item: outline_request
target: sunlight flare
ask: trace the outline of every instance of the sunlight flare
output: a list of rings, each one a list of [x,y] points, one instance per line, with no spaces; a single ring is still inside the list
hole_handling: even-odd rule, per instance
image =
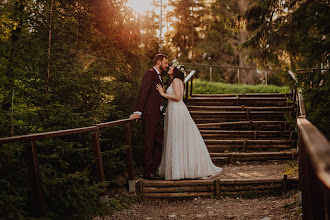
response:
[[[138,13],[142,13],[141,14],[147,11],[152,10],[153,10],[153,6],[152,4],[153,0],[128,0],[127,5],[133,9]]]

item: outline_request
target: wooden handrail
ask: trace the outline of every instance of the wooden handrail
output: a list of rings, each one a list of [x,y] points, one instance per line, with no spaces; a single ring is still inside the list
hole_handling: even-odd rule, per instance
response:
[[[298,100],[299,116],[306,117],[306,113],[304,103],[302,92],[302,90],[300,89],[297,95],[298,99]]]
[[[296,95],[298,103],[298,112],[297,116],[298,136],[299,166],[299,204],[302,205],[303,219],[329,219],[330,215],[330,212],[328,204],[330,200],[330,144],[326,137],[310,122],[306,118],[306,113],[302,91],[301,88]]]
[[[188,73],[188,77],[187,75],[184,80],[185,88],[186,91],[184,92],[186,92],[184,101],[187,102],[189,94],[191,97],[192,95],[193,85],[193,81],[194,75],[196,71],[195,70],[191,70],[189,74]],[[190,90],[189,87],[189,80],[190,82]]]
[[[186,77],[185,76],[184,83],[187,83],[195,73],[197,71],[193,70],[191,71],[190,72]]]
[[[62,130],[58,131],[44,132],[35,134],[16,136],[12,137],[0,138],[0,145],[9,143],[18,142],[28,142],[27,147],[27,158],[29,163],[31,178],[33,182],[32,187],[33,187],[34,201],[33,203],[37,211],[37,215],[41,217],[47,217],[46,204],[46,200],[44,196],[42,184],[39,173],[39,164],[37,152],[36,144],[35,140],[62,136],[81,133],[90,132],[91,134],[91,140],[97,177],[100,182],[106,181],[104,173],[101,148],[100,145],[98,129],[115,125],[121,124],[125,124],[125,129],[126,143],[128,147],[126,150],[127,163],[128,167],[129,185],[129,191],[135,192],[135,183],[133,171],[132,142],[131,144],[131,122],[136,119],[124,119],[122,120],[112,121],[99,124],[93,126],[78,128]]]
[[[122,119],[124,120],[120,120],[102,123],[97,125],[93,126],[78,128],[62,130],[57,131],[45,132],[33,134],[16,136],[3,138],[0,138],[0,144],[3,144],[17,142],[29,141],[47,138],[57,137],[62,136],[81,133],[96,131],[98,128],[102,128],[111,126],[119,124],[124,124],[132,121],[135,119]]]
[[[299,132],[302,138],[302,141],[311,159],[312,164],[316,171],[318,177],[330,190],[330,156],[329,158],[330,152],[330,144],[326,137],[311,123],[304,117],[297,117],[297,121]]]

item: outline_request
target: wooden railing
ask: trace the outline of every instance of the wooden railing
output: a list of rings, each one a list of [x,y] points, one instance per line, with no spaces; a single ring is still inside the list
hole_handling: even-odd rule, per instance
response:
[[[306,114],[302,92],[301,90],[296,94],[298,103],[297,114],[298,136],[299,166],[299,190],[302,196],[301,201],[303,215],[303,219],[314,220],[329,219],[330,217],[330,144],[326,137],[311,123],[306,118]]]
[[[187,102],[189,95],[192,96],[193,86],[193,80],[195,72],[195,70],[191,70],[189,74],[185,77],[184,81],[185,87],[185,96],[184,101]],[[190,82],[190,90],[189,87],[189,80]]]
[[[31,177],[33,182],[32,184],[34,196],[34,201],[35,209],[39,212],[38,215],[42,217],[47,217],[47,213],[46,204],[43,191],[42,182],[40,178],[39,171],[39,165],[38,156],[36,148],[36,140],[44,139],[69,135],[74,134],[89,132],[91,133],[92,145],[93,152],[95,161],[95,167],[98,181],[102,182],[105,181],[105,177],[104,172],[98,131],[99,129],[112,126],[121,124],[125,125],[126,145],[127,143],[128,147],[126,151],[127,163],[128,167],[129,187],[129,191],[135,191],[135,183],[133,171],[132,142],[131,144],[131,122],[135,119],[124,119],[115,121],[98,124],[94,126],[79,128],[64,130],[49,132],[40,133],[28,135],[17,136],[5,138],[0,138],[0,145],[17,142],[28,142],[27,147],[27,154],[29,162],[30,172]]]

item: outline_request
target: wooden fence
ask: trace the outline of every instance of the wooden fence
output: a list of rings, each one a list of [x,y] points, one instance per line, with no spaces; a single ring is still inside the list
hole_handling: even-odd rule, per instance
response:
[[[306,119],[306,114],[302,92],[300,89],[299,93],[295,92],[297,97],[298,105],[297,123],[298,127],[298,140],[299,162],[299,190],[302,196],[301,200],[303,215],[303,219],[313,220],[330,219],[330,144],[327,138],[312,124]]]
[[[133,171],[132,145],[131,140],[131,123],[135,119],[124,119],[115,121],[98,124],[94,126],[79,128],[64,130],[49,132],[40,133],[28,135],[17,136],[5,138],[0,138],[0,145],[17,142],[27,142],[27,154],[29,162],[30,174],[32,178],[33,195],[35,208],[39,213],[36,213],[41,217],[47,217],[47,212],[45,199],[43,191],[42,182],[40,178],[39,171],[39,165],[38,156],[36,148],[36,140],[45,139],[49,138],[69,135],[88,132],[91,133],[92,146],[95,162],[95,167],[98,181],[102,182],[105,181],[105,177],[104,172],[98,131],[99,129],[116,125],[123,124],[125,127],[126,143],[128,147],[126,151],[128,170],[129,184],[129,191],[135,191],[135,183]]]

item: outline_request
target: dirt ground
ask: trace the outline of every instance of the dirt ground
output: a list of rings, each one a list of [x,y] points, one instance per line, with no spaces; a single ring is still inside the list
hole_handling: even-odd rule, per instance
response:
[[[283,174],[287,174],[288,178],[298,177],[298,170],[297,161],[273,161],[269,162],[248,162],[232,164],[218,165],[223,168],[223,171],[218,175],[212,178],[229,179],[238,179],[261,178],[283,178]]]
[[[301,214],[301,210],[298,206],[298,190],[293,190],[288,192],[280,192],[270,195],[249,195],[234,197],[226,197],[214,198],[206,197],[171,199],[157,199],[145,198],[141,201],[134,204],[129,208],[121,211],[117,211],[105,217],[96,217],[92,220],[105,220],[148,219],[202,219],[233,219],[237,220],[244,219],[261,219],[265,220],[284,219],[302,219]],[[297,161],[274,161],[272,162],[249,162],[232,164],[220,165],[223,169],[222,173],[212,178],[229,179],[269,178],[282,178],[284,174],[288,174],[288,178],[297,177]]]
[[[130,209],[116,212],[109,216],[94,218],[94,220],[108,220],[147,219],[151,220],[166,219],[208,219],[212,220],[231,219],[239,220],[248,219],[261,219],[266,220],[273,219],[301,219],[301,211],[297,204],[297,191],[292,191],[281,195],[271,196],[259,196],[253,199],[249,198],[235,197],[222,197],[215,199],[197,197],[199,198],[176,199],[146,199],[142,202],[138,204],[134,204]]]

